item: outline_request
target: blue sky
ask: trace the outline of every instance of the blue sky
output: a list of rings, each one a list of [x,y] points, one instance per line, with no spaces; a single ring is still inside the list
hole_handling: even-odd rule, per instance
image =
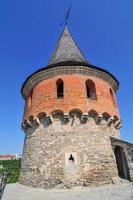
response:
[[[46,65],[54,49],[58,39],[63,29],[60,25],[64,18],[64,16],[69,4],[69,0],[1,0],[0,5],[0,86],[1,95],[0,102],[0,153],[22,153],[24,134],[21,128],[21,122],[24,105],[24,101],[21,95],[20,91],[22,84],[28,75],[32,73],[36,70]],[[120,82],[120,89],[117,94],[121,116],[123,123],[123,127],[121,130],[122,139],[133,143],[133,116],[132,118],[133,108],[132,104],[133,102],[133,49],[133,0],[72,0],[72,8],[68,24],[69,29],[76,41],[78,45],[84,53],[89,62],[95,65],[100,66],[113,73]]]

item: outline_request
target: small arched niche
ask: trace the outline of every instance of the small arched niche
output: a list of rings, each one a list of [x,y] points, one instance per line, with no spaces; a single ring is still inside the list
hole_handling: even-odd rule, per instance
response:
[[[34,117],[35,116],[31,115],[29,116],[29,120],[32,124],[33,123]]]
[[[55,110],[51,112],[51,114],[54,119],[54,120],[58,120],[63,121],[64,112],[61,110]]]
[[[74,158],[72,154],[70,154],[69,158],[69,162],[70,164],[74,164],[75,159]]]
[[[69,111],[69,115],[71,118],[75,117],[81,119],[82,111],[79,109],[75,109],[77,108],[73,109]]]
[[[71,152],[69,153],[65,153],[65,164],[66,166],[70,166],[75,165],[76,167],[77,163],[77,153],[75,152]]]
[[[57,94],[56,93],[57,98],[63,98],[64,96],[64,83],[62,79],[58,79],[56,82],[56,86]]]
[[[89,118],[92,118],[95,122],[97,120],[98,114],[95,110],[91,110],[87,113],[89,114]]]
[[[116,114],[114,117],[114,120],[115,122],[119,120],[119,118]]]
[[[82,111],[78,109],[72,109],[69,113],[71,126],[75,126],[73,125],[77,126],[76,125],[81,123],[81,121]]]
[[[46,113],[44,112],[40,112],[37,116],[37,117],[40,121],[46,118]]]
[[[94,81],[93,81],[89,79],[88,80],[87,79],[85,83],[86,85],[86,94],[88,99],[92,100],[96,100],[97,98],[96,91],[96,87]]]
[[[111,117],[109,113],[105,112],[103,114],[103,120],[108,121],[110,117]]]
[[[25,118],[23,123],[26,124],[28,120],[26,119]]]

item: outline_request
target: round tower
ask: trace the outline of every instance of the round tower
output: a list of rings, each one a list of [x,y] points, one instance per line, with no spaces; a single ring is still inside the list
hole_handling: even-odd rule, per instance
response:
[[[50,188],[56,187],[58,185],[67,187],[85,185],[95,185],[107,183],[111,183],[112,179],[118,176],[117,168],[114,153],[112,149],[110,138],[111,137],[119,138],[119,130],[122,125],[120,118],[116,97],[115,95],[119,87],[119,83],[113,75],[104,69],[91,65],[85,58],[66,27],[60,38],[54,53],[47,66],[37,71],[27,78],[22,87],[22,94],[25,100],[25,107],[22,125],[22,127],[25,133],[25,138],[20,177],[20,182],[27,185],[31,185],[35,187]]]

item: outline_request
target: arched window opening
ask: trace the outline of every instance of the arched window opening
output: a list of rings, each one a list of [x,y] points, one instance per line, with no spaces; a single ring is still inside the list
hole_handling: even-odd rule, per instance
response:
[[[91,80],[87,80],[86,83],[86,88],[87,98],[92,100],[96,100],[97,99],[96,94],[96,90],[95,83]]]
[[[113,104],[116,106],[116,101],[114,95],[114,94],[111,88],[110,89],[110,93]]]
[[[60,79],[59,79],[56,84],[57,86],[57,98],[63,98],[64,96],[64,84],[62,80]]]
[[[31,106],[33,97],[33,89],[32,89],[29,96],[29,106]]]

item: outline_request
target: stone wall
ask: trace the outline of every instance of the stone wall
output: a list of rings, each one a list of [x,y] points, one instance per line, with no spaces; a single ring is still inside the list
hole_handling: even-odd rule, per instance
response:
[[[32,125],[25,129],[26,134],[25,138],[23,155],[21,167],[20,178],[20,182],[23,184],[36,187],[47,188],[53,188],[59,186],[71,187],[72,186],[91,185],[96,185],[108,183],[111,183],[113,178],[118,176],[117,168],[114,153],[111,146],[110,137],[119,138],[119,131],[114,126],[107,123],[107,119],[102,119],[99,123],[95,115],[90,115],[86,121],[81,120],[82,118],[81,113],[75,111],[71,112],[67,121],[64,118],[62,113],[54,113],[53,120],[50,120],[45,116],[40,117],[40,122],[36,124],[34,120]]]
[[[111,138],[111,141],[113,149],[115,149],[116,145],[117,146],[121,147],[124,152],[126,156],[127,166],[127,170],[129,170],[129,180],[132,181],[133,181],[133,144],[120,140],[119,140],[115,138]]]

